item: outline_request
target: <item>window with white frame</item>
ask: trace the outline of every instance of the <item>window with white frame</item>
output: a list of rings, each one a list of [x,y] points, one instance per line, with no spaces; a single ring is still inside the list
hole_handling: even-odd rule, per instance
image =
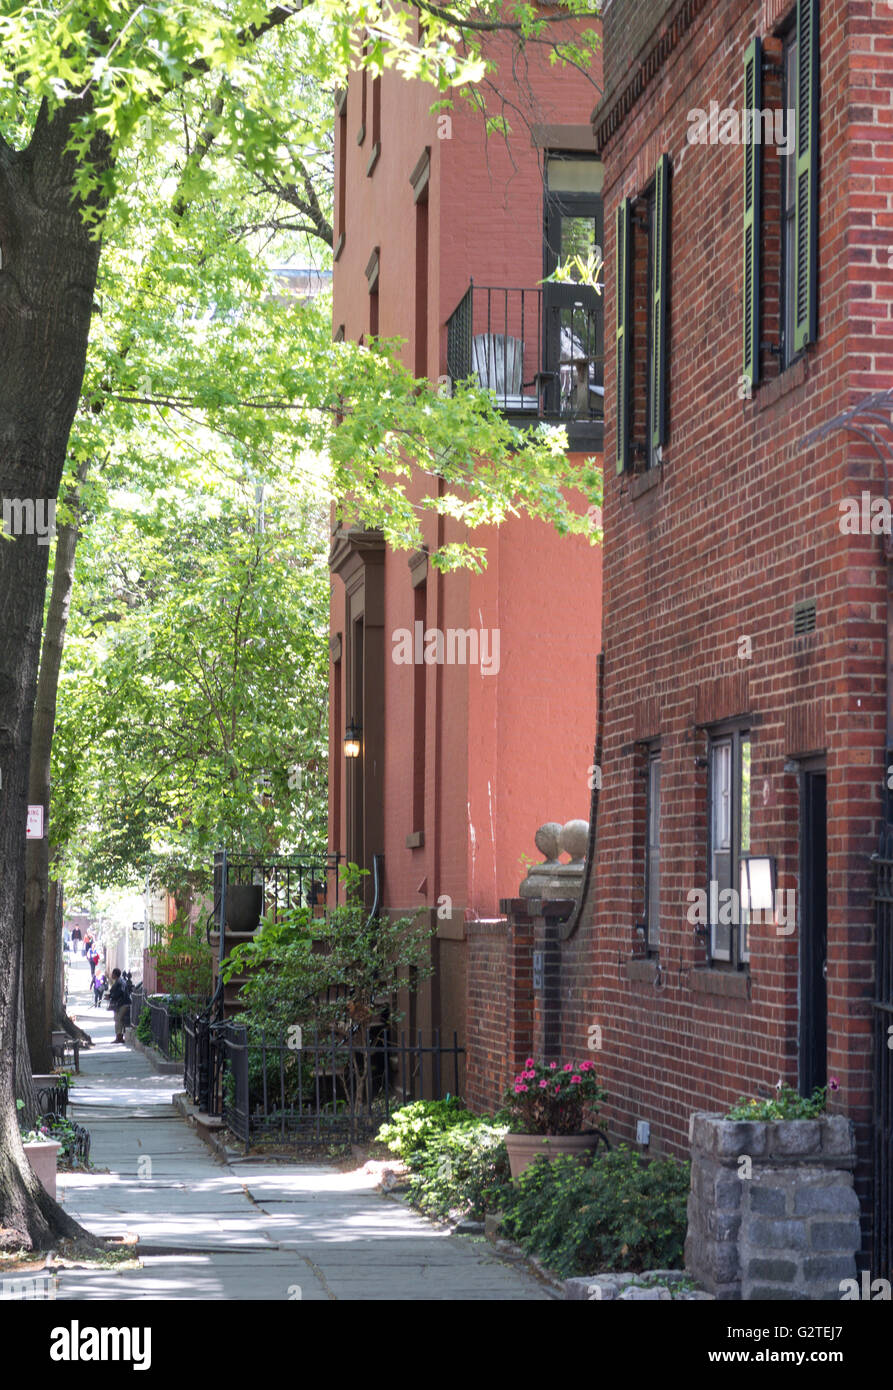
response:
[[[740,888],[741,856],[750,852],[751,741],[748,731],[734,730],[712,737],[709,751],[709,871],[708,899],[710,914],[710,955],[713,960],[739,966],[749,959],[746,913],[742,913]]]

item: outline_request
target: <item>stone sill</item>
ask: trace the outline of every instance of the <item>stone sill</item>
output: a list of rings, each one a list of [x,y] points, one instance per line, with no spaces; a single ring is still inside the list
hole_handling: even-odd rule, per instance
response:
[[[633,957],[624,962],[623,973],[628,980],[653,984],[659,965],[658,957]]]
[[[761,382],[755,387],[752,402],[754,413],[760,413],[774,405],[781,399],[804,384],[808,376],[808,360],[805,353],[777,376],[769,380]]]
[[[750,994],[749,981],[749,973],[725,971],[707,968],[694,968],[690,975],[691,988],[693,992],[713,995],[729,998],[749,998]]]
[[[634,501],[658,485],[662,479],[662,464],[658,464],[640,473],[631,475],[629,489],[630,500]]]

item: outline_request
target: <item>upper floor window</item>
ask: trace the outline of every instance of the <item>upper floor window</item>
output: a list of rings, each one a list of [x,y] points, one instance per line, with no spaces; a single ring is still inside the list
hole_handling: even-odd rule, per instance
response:
[[[749,396],[761,378],[787,368],[817,337],[818,234],[819,4],[819,0],[797,0],[792,26],[782,39],[753,39],[744,53],[743,104],[750,117],[745,128],[742,224],[743,245],[742,312],[743,331],[742,396]]]
[[[659,157],[653,183],[636,199],[624,198],[616,211],[614,281],[617,310],[614,347],[615,361],[615,462],[618,475],[627,470],[641,471],[659,464],[668,435],[668,320],[669,228],[671,177],[669,156]]]
[[[581,419],[604,419],[604,319],[601,293],[584,281],[585,268],[601,257],[604,238],[602,190],[604,165],[592,157],[551,153],[546,156],[546,188],[544,214],[544,276],[552,275],[559,266],[569,269],[569,283],[545,282],[543,290],[545,409],[560,416]]]

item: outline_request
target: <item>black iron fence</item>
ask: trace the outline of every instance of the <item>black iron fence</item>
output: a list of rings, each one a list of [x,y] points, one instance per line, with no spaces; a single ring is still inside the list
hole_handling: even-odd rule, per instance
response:
[[[248,930],[253,930],[259,915],[270,914],[276,921],[284,911],[300,907],[327,908],[339,905],[340,890],[339,869],[346,860],[341,853],[307,852],[291,856],[269,856],[262,858],[225,850],[215,852],[213,873],[214,905],[208,919],[208,927],[219,927],[222,911],[232,929],[242,930],[242,921],[236,921],[236,916],[248,922]]]
[[[134,1027],[138,1027],[144,1011],[148,1008],[151,1033],[151,1045],[168,1060],[175,1061],[182,1060],[184,1056],[184,1021],[194,1006],[191,1000],[180,997],[164,995],[146,995],[141,986],[133,990],[131,998],[131,1022]]]
[[[447,369],[452,382],[471,380],[494,394],[497,404],[509,417],[600,424],[604,419],[603,358],[603,312],[601,298],[592,287],[574,284],[550,284],[536,289],[478,286],[472,283],[447,322]]]
[[[274,1136],[295,1146],[358,1142],[371,1138],[393,1110],[411,1101],[461,1093],[464,1085],[465,1053],[454,1032],[451,1043],[443,1041],[436,1030],[426,1045],[420,1032],[414,1039],[380,1025],[362,1027],[351,1033],[292,1028],[283,1037],[250,1032],[242,1025],[192,1018],[184,1025],[186,1091],[200,1108],[223,1119],[229,1130],[247,1146],[262,1136]]]

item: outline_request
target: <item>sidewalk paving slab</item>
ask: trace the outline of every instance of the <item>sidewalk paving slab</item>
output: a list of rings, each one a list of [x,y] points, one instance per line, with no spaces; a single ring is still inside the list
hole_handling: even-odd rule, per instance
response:
[[[85,992],[77,1010],[78,1022],[91,1033],[97,1046],[81,1053],[81,1072],[71,1093],[71,1117],[91,1130],[93,1171],[59,1174],[58,1187],[67,1212],[99,1235],[137,1234],[141,1269],[64,1269],[57,1275],[57,1299],[69,1301],[117,1299],[279,1301],[546,1301],[556,1295],[523,1266],[504,1261],[481,1239],[450,1235],[400,1200],[379,1191],[375,1174],[342,1172],[321,1162],[267,1163],[248,1157],[231,1166],[219,1160],[176,1112],[171,1097],[183,1089],[181,1076],[156,1073],[144,1056],[112,1041],[112,1015],[92,1010]]]

